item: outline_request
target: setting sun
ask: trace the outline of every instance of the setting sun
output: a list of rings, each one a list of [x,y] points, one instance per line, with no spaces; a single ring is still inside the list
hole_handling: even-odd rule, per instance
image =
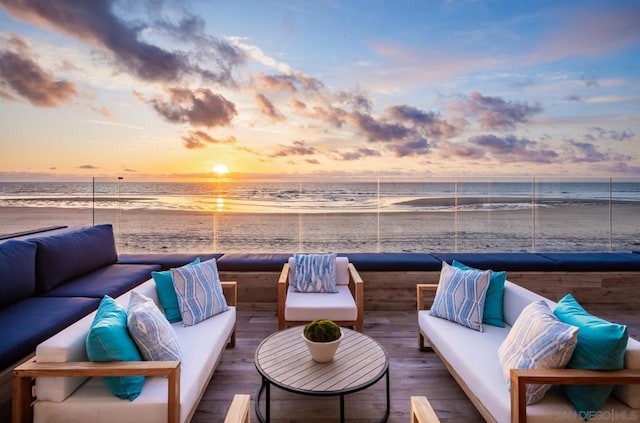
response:
[[[228,173],[229,171],[227,166],[223,164],[216,164],[212,169],[212,171],[218,175],[224,175]]]

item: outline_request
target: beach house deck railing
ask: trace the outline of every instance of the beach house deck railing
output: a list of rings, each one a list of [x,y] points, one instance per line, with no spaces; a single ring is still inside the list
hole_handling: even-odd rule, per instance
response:
[[[56,225],[113,224],[120,252],[180,252],[199,251],[251,252],[333,251],[346,252],[414,252],[457,251],[461,252],[628,251],[640,249],[640,180],[620,179],[498,178],[460,178],[445,180],[428,180],[380,178],[351,181],[329,178],[323,181],[292,180],[286,181],[250,182],[219,178],[204,182],[160,182],[125,176],[69,183],[0,183],[0,234]]]

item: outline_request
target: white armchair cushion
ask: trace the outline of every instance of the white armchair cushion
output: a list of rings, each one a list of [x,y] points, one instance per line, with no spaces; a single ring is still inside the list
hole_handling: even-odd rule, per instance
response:
[[[349,288],[345,285],[337,285],[337,293],[306,293],[297,292],[290,286],[287,294],[285,306],[285,319],[289,321],[311,321],[317,319],[330,319],[336,321],[352,321],[357,319],[357,306]]]

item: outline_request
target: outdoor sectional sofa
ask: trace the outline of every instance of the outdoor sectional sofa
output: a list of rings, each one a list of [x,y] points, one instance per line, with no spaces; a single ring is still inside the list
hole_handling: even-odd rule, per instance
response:
[[[60,231],[27,239],[11,240],[0,242],[0,369],[12,368],[15,363],[22,361],[34,352],[37,345],[60,331],[97,308],[101,298],[105,295],[116,297],[149,279],[152,271],[160,270],[161,266],[157,264],[118,264],[112,225],[99,225],[93,227]]]
[[[93,363],[88,362],[85,341],[96,312],[87,316],[37,346],[35,359],[24,363],[15,370],[16,378],[13,401],[14,422],[57,423],[82,422],[101,423],[150,423],[163,422],[174,423],[190,421],[212,376],[226,346],[233,346],[235,342],[236,304],[236,282],[222,282],[222,287],[230,309],[191,326],[183,326],[182,322],[172,323],[182,352],[182,361],[152,361]],[[111,393],[99,376],[128,375],[147,375],[141,394],[132,401],[118,398]],[[132,290],[152,299],[161,310],[154,281],[150,280]],[[130,291],[115,299],[126,309],[131,295]],[[36,379],[33,399],[31,383],[32,376]]]
[[[504,328],[484,324],[484,332],[477,331],[448,320],[431,315],[425,308],[425,294],[430,291],[435,292],[438,286],[434,284],[421,284],[417,286],[419,344],[421,349],[431,348],[439,357],[486,421],[491,422],[508,423],[564,421],[584,421],[563,394],[557,390],[548,391],[540,401],[527,406],[524,397],[525,383],[581,384],[609,384],[618,385],[603,407],[603,413],[594,421],[640,421],[640,342],[629,337],[624,360],[625,371],[590,371],[570,369],[548,370],[511,370],[511,393],[507,386],[497,351],[522,311],[528,305],[542,299],[553,309],[556,303],[506,280],[503,300]]]

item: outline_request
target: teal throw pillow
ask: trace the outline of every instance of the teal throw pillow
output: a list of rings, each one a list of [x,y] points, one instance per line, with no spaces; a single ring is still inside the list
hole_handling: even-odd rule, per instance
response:
[[[506,272],[502,271],[491,271],[490,281],[485,300],[483,316],[482,322],[486,324],[498,327],[505,327],[503,315],[503,305],[504,287],[506,279]],[[479,270],[465,265],[454,260],[452,265],[455,267],[464,270]]]
[[[178,303],[178,301],[174,286],[173,278],[170,269],[166,271],[154,272],[151,273],[155,283],[160,304],[168,321],[172,323],[178,322],[182,320]],[[201,259],[197,258],[195,260],[187,264],[187,266],[199,264]]]
[[[127,327],[127,315],[125,310],[109,296],[103,296],[86,339],[86,349],[89,360],[93,362],[134,361],[141,361],[141,356],[134,342],[129,335]],[[119,398],[133,401],[141,393],[145,380],[144,376],[128,376],[124,377],[104,377],[103,379],[106,385],[113,394]]]
[[[572,295],[568,294],[559,301],[554,311],[559,320],[579,328],[576,348],[566,368],[597,370],[609,370],[622,369],[624,365],[624,359],[628,338],[627,326],[609,322],[588,313],[576,300]],[[588,416],[600,410],[613,390],[614,385],[564,385],[563,389],[576,410],[582,415]]]

